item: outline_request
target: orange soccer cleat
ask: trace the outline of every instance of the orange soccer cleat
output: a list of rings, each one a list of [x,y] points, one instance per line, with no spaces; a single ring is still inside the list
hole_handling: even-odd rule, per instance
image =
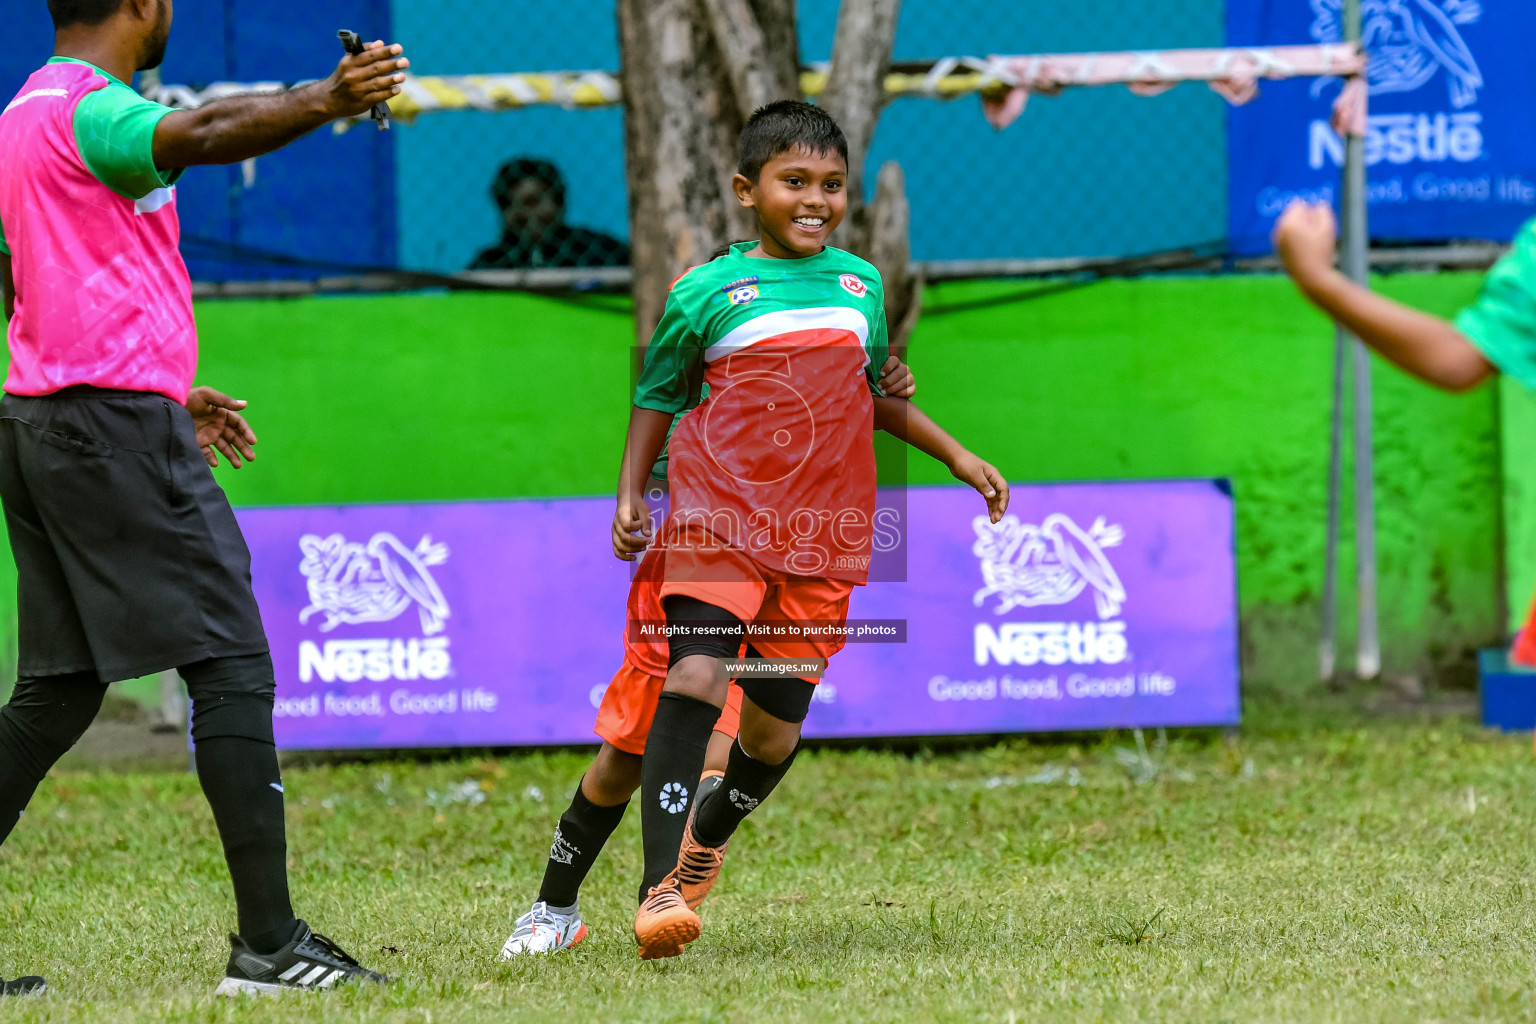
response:
[[[678,873],[676,868],[659,883],[650,889],[635,918],[634,933],[642,960],[673,957],[681,954],[689,943],[698,938],[701,928],[700,919],[684,899],[678,879]]]
[[[706,797],[719,798],[717,791],[724,773],[717,770],[707,770],[701,775],[698,796],[689,812],[681,843],[678,864],[674,873],[678,879],[680,890],[689,909],[697,911],[719,878],[729,840],[718,847],[707,846],[698,841],[693,830],[699,807]]]

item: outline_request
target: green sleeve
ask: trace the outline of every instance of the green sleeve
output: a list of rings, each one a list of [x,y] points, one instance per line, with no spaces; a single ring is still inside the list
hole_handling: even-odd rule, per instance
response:
[[[669,295],[662,318],[647,346],[643,368],[636,387],[633,404],[637,407],[676,414],[693,407],[700,401],[703,379],[704,340],[693,325],[686,309],[690,290],[680,281]]]
[[[876,312],[869,339],[868,350],[870,362],[866,369],[866,373],[871,393],[876,396],[882,396],[883,392],[878,384],[881,374],[881,369],[889,356],[889,343],[886,318],[883,303],[883,295],[875,294]]]
[[[180,170],[163,172],[156,167],[153,155],[153,135],[159,122],[172,109],[141,97],[130,88],[115,83],[85,96],[77,106],[73,123],[76,142],[83,161],[94,176],[114,192],[135,201],[160,188],[172,185],[180,175]]]
[[[1457,315],[1455,324],[1499,370],[1529,389],[1536,390],[1536,220],[1523,226],[1516,237],[1514,247],[1489,270],[1477,300]]]
[[[11,256],[11,250],[5,238],[3,226],[3,223],[0,223],[0,254]]]

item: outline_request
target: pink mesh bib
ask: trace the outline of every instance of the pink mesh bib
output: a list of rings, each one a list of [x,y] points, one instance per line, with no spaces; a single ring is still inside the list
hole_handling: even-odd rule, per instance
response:
[[[197,348],[189,277],[178,250],[179,226],[173,189],[159,189],[136,202],[118,195],[91,174],[80,155],[73,130],[73,115],[82,97],[109,84],[95,69],[79,63],[54,63],[35,72],[0,116],[0,220],[11,252],[17,299],[7,335],[12,359],[4,391],[19,395],[43,395],[75,384],[160,393],[184,403],[196,370]]]

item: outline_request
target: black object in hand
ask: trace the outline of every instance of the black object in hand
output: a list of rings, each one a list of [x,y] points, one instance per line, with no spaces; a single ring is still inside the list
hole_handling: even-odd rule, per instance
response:
[[[337,34],[348,54],[355,55],[363,53],[365,48],[358,34],[349,30],[340,30]],[[381,131],[389,129],[389,110],[387,104],[380,103],[374,105],[371,112],[371,116]]]

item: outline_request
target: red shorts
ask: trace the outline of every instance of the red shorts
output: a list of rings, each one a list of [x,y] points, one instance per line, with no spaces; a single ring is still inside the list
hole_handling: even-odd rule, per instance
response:
[[[665,675],[658,676],[636,666],[627,658],[606,689],[599,708],[595,729],[596,734],[618,749],[634,755],[642,755],[665,681]],[[738,734],[743,691],[733,682],[728,689],[727,702],[713,730],[734,738]]]
[[[660,599],[670,595],[686,595],[729,611],[745,623],[789,620],[806,627],[825,626],[837,628],[832,633],[784,640],[758,635],[750,636],[750,643],[765,658],[800,659],[829,658],[844,647],[842,632],[854,583],[845,580],[800,576],[762,566],[735,549],[725,547],[676,547],[666,550],[666,572],[657,589],[656,610],[660,612]]]
[[[708,552],[669,550],[664,573],[662,552],[654,547],[644,555],[633,579],[627,601],[624,662],[602,696],[595,733],[621,751],[642,755],[668,669],[668,642],[638,639],[629,627],[629,622],[665,620],[662,598],[670,594],[687,595],[728,610],[744,622],[768,620],[844,624],[853,583],[836,580],[796,576],[764,568],[726,547]],[[829,658],[845,645],[840,634],[807,641],[754,638],[753,645],[762,656],[772,658]],[[742,691],[733,681],[715,730],[735,738],[739,729]]]

